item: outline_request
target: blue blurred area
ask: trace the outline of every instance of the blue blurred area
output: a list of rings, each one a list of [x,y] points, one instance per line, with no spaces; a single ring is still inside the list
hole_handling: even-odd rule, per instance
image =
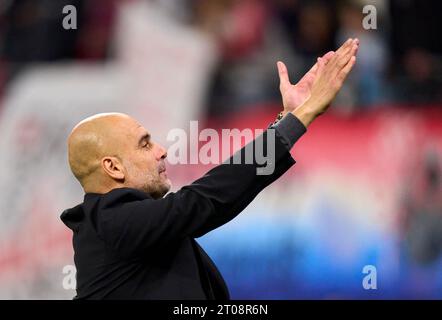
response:
[[[339,299],[343,298],[360,299],[438,299],[442,298],[442,258],[427,267],[420,267],[409,261],[405,248],[397,241],[397,237],[364,228],[342,218],[342,214],[337,213],[331,204],[323,203],[312,212],[316,219],[307,223],[291,215],[291,212],[282,212],[275,209],[266,208],[265,212],[256,205],[242,213],[237,219],[198,240],[212,257],[225,277],[234,299]],[[365,265],[373,265],[377,267],[377,290],[364,290],[362,283],[366,275],[362,271]]]

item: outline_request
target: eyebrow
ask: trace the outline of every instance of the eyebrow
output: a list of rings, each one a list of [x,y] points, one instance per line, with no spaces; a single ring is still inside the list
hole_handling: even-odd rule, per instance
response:
[[[138,146],[141,147],[142,147],[142,143],[145,141],[149,142],[151,137],[149,133],[144,134],[141,138],[140,136],[140,139],[138,141]]]

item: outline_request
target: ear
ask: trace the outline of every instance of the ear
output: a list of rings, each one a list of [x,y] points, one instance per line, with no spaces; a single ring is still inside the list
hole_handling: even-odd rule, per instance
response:
[[[105,173],[112,178],[116,180],[124,180],[125,178],[125,169],[124,167],[117,157],[103,157],[101,161],[101,165]]]

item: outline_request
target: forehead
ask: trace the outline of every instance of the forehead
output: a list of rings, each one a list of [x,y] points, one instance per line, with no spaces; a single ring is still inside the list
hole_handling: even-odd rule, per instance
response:
[[[136,128],[136,134],[138,138],[140,138],[147,135],[151,135],[150,134],[145,127],[139,124],[138,124]]]
[[[145,130],[143,126],[134,119],[129,117],[125,117],[123,118],[119,118],[115,124],[116,125],[118,126],[120,130],[124,130],[126,134],[127,133],[131,135],[138,135],[143,129]]]
[[[128,142],[128,140],[138,142],[140,138],[144,136],[149,133],[143,126],[134,119],[132,118],[126,118],[124,119],[118,119],[121,120],[118,124],[118,131],[121,137]]]

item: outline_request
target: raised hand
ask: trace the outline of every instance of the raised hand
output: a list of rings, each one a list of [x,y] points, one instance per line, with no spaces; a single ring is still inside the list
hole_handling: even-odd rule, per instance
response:
[[[356,62],[356,55],[359,44],[359,39],[348,39],[333,55],[329,60],[318,58],[317,67],[314,80],[310,88],[310,95],[300,106],[291,111],[306,127],[318,116],[326,111],[329,105],[335,97],[338,92],[341,88],[346,78]]]
[[[294,85],[290,83],[287,68],[283,62],[279,61],[278,60],[277,65],[280,82],[280,90],[283,102],[284,110],[284,114],[294,111],[298,107],[304,103],[310,96],[311,88],[316,77],[317,71],[319,66],[318,62],[304,75],[298,83]],[[321,61],[328,62],[334,54],[334,52],[330,51],[322,57],[317,60]]]

